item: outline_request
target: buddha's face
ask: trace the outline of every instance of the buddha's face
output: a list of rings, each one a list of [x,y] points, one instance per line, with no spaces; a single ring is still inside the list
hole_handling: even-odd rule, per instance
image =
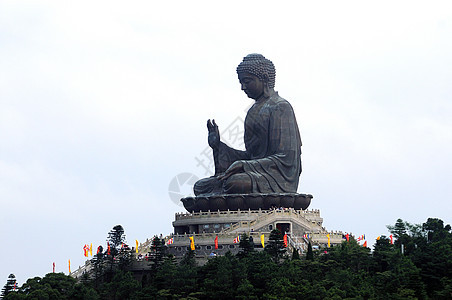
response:
[[[238,74],[239,81],[241,85],[241,89],[246,93],[248,97],[257,100],[264,92],[264,82],[256,76],[252,74],[245,72]]]

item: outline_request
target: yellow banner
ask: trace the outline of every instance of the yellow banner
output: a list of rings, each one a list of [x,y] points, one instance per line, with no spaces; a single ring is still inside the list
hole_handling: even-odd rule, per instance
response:
[[[188,238],[190,239],[190,244],[191,250],[195,250],[194,237],[193,236]]]

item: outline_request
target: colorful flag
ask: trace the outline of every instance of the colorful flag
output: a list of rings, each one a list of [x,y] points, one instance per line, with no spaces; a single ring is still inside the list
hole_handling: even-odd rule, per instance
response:
[[[367,242],[366,240],[363,244],[363,247],[367,247]]]
[[[240,241],[240,235],[238,235],[233,241],[233,243],[239,243]]]
[[[376,240],[380,240],[380,236],[379,235],[376,239]]]
[[[53,273],[55,273],[55,262],[53,262]]]
[[[189,237],[190,241],[190,246],[191,250],[195,250],[194,237],[192,236],[193,237]]]
[[[89,247],[86,243],[83,248],[84,252],[84,256],[87,257],[88,257],[88,255]]]
[[[71,271],[71,263],[70,258],[68,261],[69,273],[70,275]]]
[[[107,254],[110,255],[111,255],[111,248],[109,243],[107,241]]]
[[[169,240],[165,243],[168,245],[169,245],[173,244],[174,240],[175,239],[172,238],[168,239]]]
[[[215,249],[218,249],[218,237],[217,235],[214,241],[215,247]]]
[[[91,257],[92,255],[92,244],[91,242],[89,250],[90,254]]]
[[[349,236],[348,232],[345,237],[346,237],[347,243],[349,240],[350,234]]]
[[[330,234],[327,234],[328,242],[328,249],[330,246]]]
[[[285,248],[286,247],[288,247],[288,241],[287,234],[285,234],[283,238]]]
[[[14,289],[12,290],[16,291],[17,286],[17,282],[15,282],[14,285]]]
[[[309,233],[305,233],[303,237],[306,239],[309,239],[310,238],[310,234]]]
[[[261,243],[263,248],[265,248],[265,243],[264,245],[265,237],[263,233],[260,237]]]
[[[98,246],[97,250],[97,254],[101,253],[103,249],[102,246]]]
[[[393,243],[393,236],[391,233],[390,237],[390,241],[392,245]]]
[[[136,241],[136,253],[138,253],[138,247],[139,243],[137,239]]]

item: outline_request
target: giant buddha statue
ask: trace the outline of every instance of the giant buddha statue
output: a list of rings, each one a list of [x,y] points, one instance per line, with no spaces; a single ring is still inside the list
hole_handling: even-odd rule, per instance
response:
[[[272,62],[260,54],[248,54],[237,67],[237,73],[241,88],[247,96],[255,101],[247,113],[244,125],[245,129],[244,133],[245,151],[233,149],[221,141],[218,124],[213,120],[207,120],[208,136],[208,142],[213,151],[215,170],[214,176],[202,179],[195,183],[194,188],[195,197],[189,197],[182,200],[187,210],[226,209],[256,209],[273,204],[279,207],[282,199],[286,199],[288,206],[294,207],[293,201],[304,202],[299,208],[306,208],[312,196],[308,195],[296,194],[301,172],[301,140],[295,115],[292,107],[289,102],[278,95],[274,89],[275,83],[275,68]]]

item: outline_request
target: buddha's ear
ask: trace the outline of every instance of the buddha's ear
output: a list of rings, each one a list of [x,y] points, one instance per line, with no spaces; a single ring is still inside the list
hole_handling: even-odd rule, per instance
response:
[[[263,82],[267,84],[269,83],[269,78],[267,74],[264,74],[263,77]]]

